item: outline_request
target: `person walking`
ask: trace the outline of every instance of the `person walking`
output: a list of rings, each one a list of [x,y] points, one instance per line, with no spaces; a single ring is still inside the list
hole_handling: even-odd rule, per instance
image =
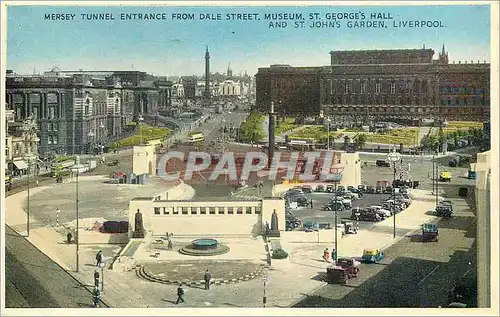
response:
[[[335,248],[333,248],[331,254],[332,261],[336,266],[337,260],[337,252]]]
[[[182,284],[180,284],[177,290],[177,295],[178,297],[176,303],[177,304],[181,303],[179,302],[185,303],[184,296],[184,289],[182,288]]]
[[[102,262],[102,251],[100,250],[96,255],[96,266],[99,267]]]
[[[310,203],[310,208],[313,209],[313,201],[311,198]]]
[[[93,301],[94,307],[99,307],[100,297],[100,291],[98,287],[96,286],[95,285],[93,292]]]
[[[99,286],[99,278],[100,276],[98,271],[96,269],[94,272],[94,286],[97,287]]]
[[[209,271],[210,270],[206,270],[206,271],[204,275],[205,285],[205,290],[209,290],[210,289],[211,275]]]

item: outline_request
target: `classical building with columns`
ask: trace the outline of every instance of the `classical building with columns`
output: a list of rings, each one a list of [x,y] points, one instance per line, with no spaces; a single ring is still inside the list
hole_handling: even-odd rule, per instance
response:
[[[170,87],[160,89],[152,76],[143,72],[133,71],[63,71],[56,68],[41,75],[18,75],[9,70],[6,79],[6,110],[13,110],[15,114],[15,121],[22,121],[30,117],[37,121],[38,127],[38,151],[41,156],[46,156],[50,154],[74,154],[89,153],[111,141],[121,138],[123,134],[123,128],[128,121],[136,120],[140,114],[153,116],[157,114],[161,94],[167,95],[160,100],[166,105],[170,94]]]
[[[270,103],[274,102],[276,113],[292,115],[345,115],[363,117],[373,116],[378,117],[439,118],[451,120],[488,120],[490,112],[490,64],[482,61],[450,63],[444,45],[437,59],[433,59],[435,51],[424,47],[420,49],[345,51],[330,51],[331,65],[320,67],[294,67],[287,65],[272,65],[268,68],[260,68],[256,76],[257,84],[257,96],[256,107],[264,111],[268,110]]]

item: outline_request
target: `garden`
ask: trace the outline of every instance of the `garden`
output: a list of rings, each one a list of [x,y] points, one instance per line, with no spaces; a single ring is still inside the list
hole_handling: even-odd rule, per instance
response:
[[[322,142],[323,141],[327,141],[328,137],[328,133],[327,129],[323,126],[307,126],[300,130],[289,135],[290,138],[297,139],[314,139],[314,140]],[[332,139],[337,138],[340,133],[336,132],[330,131],[330,138]]]
[[[299,125],[295,123],[295,118],[289,118],[279,119],[278,117],[278,119],[275,126],[275,134],[278,135],[282,134],[286,132],[294,129],[298,127],[299,127]]]
[[[240,141],[246,141],[259,142],[264,138],[264,134],[262,130],[262,125],[266,117],[257,112],[252,112],[246,120],[242,124],[240,130]]]
[[[377,143],[384,144],[402,144],[406,146],[411,146],[419,144],[419,138],[420,128],[405,128],[403,129],[394,129],[375,134],[367,134],[367,142]]]
[[[109,147],[111,150],[121,148],[135,146],[141,144],[141,139],[143,143],[152,140],[159,139],[163,139],[169,135],[169,129],[165,128],[156,128],[146,125],[140,125],[140,132],[136,135],[111,143]]]

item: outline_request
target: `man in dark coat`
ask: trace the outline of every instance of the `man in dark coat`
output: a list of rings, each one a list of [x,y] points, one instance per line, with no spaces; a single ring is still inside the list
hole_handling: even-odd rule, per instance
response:
[[[209,271],[210,270],[206,270],[206,271],[204,275],[205,285],[205,290],[209,290],[210,289],[211,275]]]
[[[99,285],[99,278],[100,276],[98,271],[96,270],[95,269],[94,276],[94,283],[95,287],[98,287]]]
[[[102,251],[99,251],[96,256],[96,266],[99,267],[100,265],[101,262],[102,264]]]
[[[177,299],[176,304],[179,304],[180,302],[185,303],[184,298],[184,289],[182,288],[182,284],[180,284],[177,290],[177,294],[178,298]]]

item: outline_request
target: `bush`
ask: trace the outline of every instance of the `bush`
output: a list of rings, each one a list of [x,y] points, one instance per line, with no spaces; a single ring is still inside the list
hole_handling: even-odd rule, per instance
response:
[[[288,257],[288,253],[282,249],[275,249],[277,250],[273,250],[272,257],[274,259],[284,259]]]

